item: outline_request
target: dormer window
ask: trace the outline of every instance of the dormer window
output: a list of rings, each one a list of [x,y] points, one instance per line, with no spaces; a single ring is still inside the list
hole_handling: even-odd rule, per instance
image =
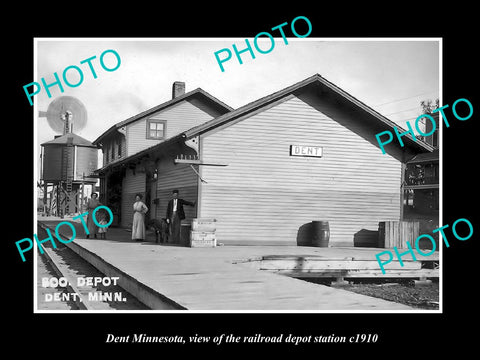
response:
[[[147,121],[147,139],[164,139],[165,137],[166,131],[166,121],[161,120],[149,119]]]

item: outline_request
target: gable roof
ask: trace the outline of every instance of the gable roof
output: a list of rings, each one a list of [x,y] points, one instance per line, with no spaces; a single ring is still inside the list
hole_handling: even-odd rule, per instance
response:
[[[200,99],[211,105],[223,113],[225,113],[234,109],[219,100],[207,92],[200,88],[198,88],[181,95],[142,112],[117,123],[108,129],[95,140],[93,142],[94,145],[98,145],[107,136],[114,132],[118,129],[144,117],[152,114],[158,111],[163,110],[176,104],[184,100],[195,99]]]
[[[404,132],[404,130],[395,123],[327,80],[318,74],[316,74],[310,77],[276,92],[261,98],[206,122],[191,128],[163,142],[154,145],[137,153],[133,154],[114,163],[111,163],[96,171],[101,171],[112,166],[116,166],[124,164],[130,161],[136,161],[146,155],[154,151],[160,150],[176,142],[183,141],[208,132],[213,130],[220,126],[233,124],[235,120],[254,113],[299,92],[303,89],[308,86],[316,85],[321,87],[325,90],[336,95],[356,108],[365,112],[368,116],[371,122],[379,128],[392,131],[395,126],[399,131]],[[409,133],[402,139],[406,147],[409,147],[419,153],[432,151],[436,148],[417,138],[415,141]],[[151,112],[158,111],[158,106],[124,121],[132,121],[146,115]],[[392,145],[400,147],[397,142],[392,142]],[[161,105],[161,106],[171,102],[170,101]]]
[[[311,85],[317,85],[343,99],[347,101],[358,109],[367,113],[380,129],[393,131],[394,126],[401,132],[406,131],[395,123],[340,88],[327,80],[318,74],[312,76],[301,81],[276,92],[247,104],[237,109],[192,128],[186,131],[185,135],[187,139],[207,132],[241,117],[247,115],[263,108],[299,91],[304,88]],[[409,133],[403,140],[406,146],[412,147],[417,151],[433,151],[435,148],[419,139],[414,140]]]

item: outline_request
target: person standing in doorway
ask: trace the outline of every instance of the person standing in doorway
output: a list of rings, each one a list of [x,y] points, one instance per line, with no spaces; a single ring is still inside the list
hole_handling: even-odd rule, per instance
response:
[[[132,227],[132,240],[139,241],[143,241],[145,238],[145,215],[149,208],[143,203],[141,194],[136,194],[135,198],[135,202],[133,205],[133,211],[134,211]]]
[[[195,202],[190,202],[179,198],[179,190],[173,190],[172,194],[172,198],[169,202],[167,206],[167,210],[166,217],[167,221],[170,225],[171,238],[171,242],[176,243],[180,243],[180,233],[181,221],[185,218],[185,214],[183,206],[186,205],[191,206],[195,206]]]
[[[91,198],[87,200],[87,209],[88,213],[87,220],[86,225],[87,223],[88,234],[86,234],[86,236],[87,240],[92,234],[95,238],[97,238],[98,228],[93,219],[93,212],[98,206],[102,205],[98,199],[98,194],[94,192],[94,193],[91,194]]]

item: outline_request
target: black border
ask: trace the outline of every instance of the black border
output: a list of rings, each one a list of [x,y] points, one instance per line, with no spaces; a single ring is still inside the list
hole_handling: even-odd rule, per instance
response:
[[[5,341],[10,350],[22,351],[23,343],[34,351],[54,356],[52,350],[86,351],[95,349],[94,355],[106,352],[113,354],[132,347],[138,352],[146,346],[156,356],[165,356],[170,349],[176,357],[186,350],[212,353],[222,351],[239,353],[244,347],[249,355],[260,349],[298,351],[312,350],[319,356],[330,350],[361,352],[382,357],[397,353],[408,355],[432,354],[459,345],[464,352],[475,345],[475,323],[468,325],[476,312],[476,275],[474,266],[478,249],[478,214],[471,205],[478,199],[476,185],[476,133],[479,108],[478,91],[474,92],[475,81],[479,78],[474,33],[475,20],[473,6],[459,2],[446,6],[439,3],[392,3],[367,7],[364,2],[357,4],[343,3],[327,8],[323,2],[297,7],[288,3],[267,4],[262,14],[257,6],[250,6],[245,3],[211,5],[199,4],[196,10],[187,2],[168,9],[167,5],[135,2],[130,4],[110,3],[104,6],[75,3],[70,7],[42,4],[26,5],[27,9],[8,11],[15,14],[14,22],[4,22],[8,55],[4,55],[8,85],[3,89],[8,113],[4,118],[4,161],[6,224],[6,239],[2,242],[8,266],[4,274],[4,319],[9,316]],[[33,314],[33,261],[31,253],[23,264],[13,242],[30,235],[33,230],[33,166],[32,161],[33,143],[33,107],[28,106],[22,86],[33,80],[33,37],[253,37],[260,32],[299,16],[307,16],[313,25],[312,37],[443,37],[443,76],[444,104],[452,104],[457,98],[468,98],[474,106],[474,116],[466,122],[453,120],[443,136],[443,224],[451,224],[460,217],[470,219],[475,229],[473,238],[464,242],[452,241],[450,248],[444,250],[444,314],[108,314]],[[347,346],[339,344],[310,344],[302,346],[257,344],[218,346],[211,344],[184,346],[160,344],[105,344],[106,333],[118,334],[143,333],[154,335],[195,335],[212,336],[222,333],[232,333],[238,336],[257,334],[272,335],[293,333],[297,335],[375,333],[379,335],[378,343]]]

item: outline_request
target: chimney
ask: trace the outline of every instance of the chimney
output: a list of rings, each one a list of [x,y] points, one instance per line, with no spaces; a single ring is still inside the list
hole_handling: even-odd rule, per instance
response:
[[[184,82],[177,81],[173,83],[172,90],[172,99],[184,94],[185,92],[185,82]]]

